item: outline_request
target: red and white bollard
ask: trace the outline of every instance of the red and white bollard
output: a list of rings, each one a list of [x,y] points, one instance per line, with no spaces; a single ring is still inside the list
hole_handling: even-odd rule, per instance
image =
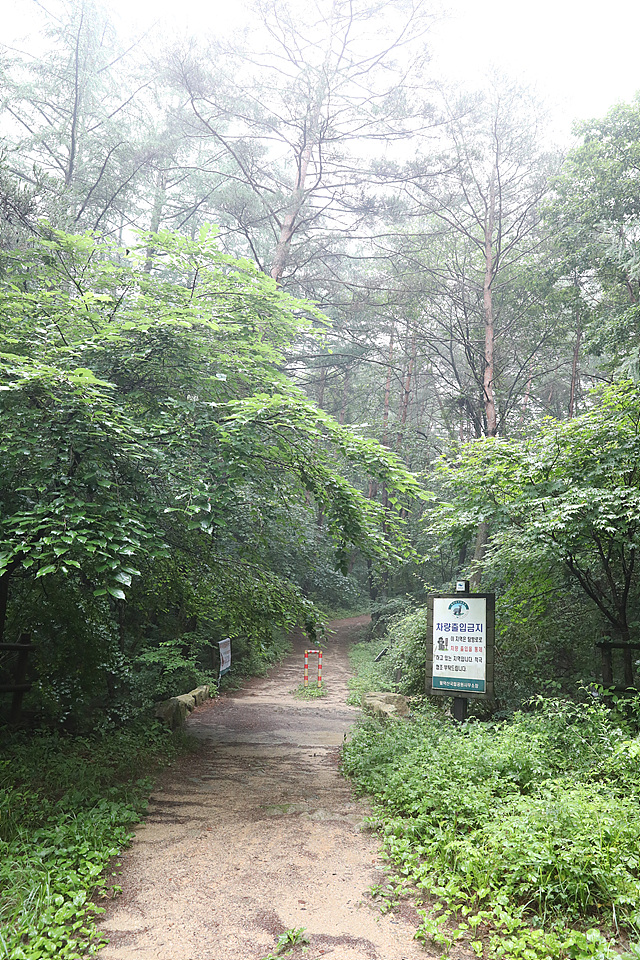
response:
[[[307,688],[309,683],[308,672],[308,660],[309,654],[318,654],[318,674],[317,685],[319,689],[322,684],[322,650],[318,649],[310,649],[305,651],[304,668],[304,687]]]

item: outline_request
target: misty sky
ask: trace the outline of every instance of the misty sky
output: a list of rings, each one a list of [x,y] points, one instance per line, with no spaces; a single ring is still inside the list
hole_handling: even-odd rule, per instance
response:
[[[465,83],[481,84],[483,72],[491,65],[533,86],[552,103],[556,132],[563,140],[569,137],[572,120],[602,116],[615,102],[631,99],[640,86],[640,68],[637,53],[637,39],[640,34],[640,5],[626,0],[611,0],[606,4],[590,4],[588,0],[538,0],[534,3],[524,3],[520,0],[494,0],[488,5],[475,0],[442,0],[450,8],[451,18],[438,24],[431,41],[436,75]],[[161,17],[170,33],[223,31],[229,34],[242,30],[246,17],[243,0],[106,0],[106,6],[132,30],[144,29]],[[0,37],[7,42],[27,30],[39,3],[46,7],[49,2],[55,8],[56,0],[3,0]]]

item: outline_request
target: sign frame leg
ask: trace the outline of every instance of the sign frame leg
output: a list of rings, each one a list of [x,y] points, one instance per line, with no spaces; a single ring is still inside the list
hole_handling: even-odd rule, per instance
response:
[[[457,722],[462,723],[467,719],[468,707],[468,697],[455,696],[453,699],[452,709],[453,717]]]

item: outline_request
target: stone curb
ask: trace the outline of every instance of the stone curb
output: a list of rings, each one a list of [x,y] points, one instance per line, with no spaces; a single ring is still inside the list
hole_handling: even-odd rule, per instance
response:
[[[155,704],[154,713],[155,717],[166,723],[172,730],[176,729],[184,723],[188,715],[210,695],[210,689],[208,685],[202,685],[187,693]]]

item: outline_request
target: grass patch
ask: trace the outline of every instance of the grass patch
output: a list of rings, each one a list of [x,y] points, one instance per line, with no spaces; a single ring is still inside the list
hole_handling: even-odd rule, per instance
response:
[[[426,703],[412,723],[363,722],[343,751],[343,770],[376,799],[372,823],[383,835],[384,849],[398,876],[439,907],[424,912],[418,938],[435,943],[446,951],[458,940],[465,941],[479,957],[507,960],[572,960],[618,958],[620,945],[637,939],[640,922],[640,743],[636,730],[599,702],[579,705],[540,698],[532,712],[517,714],[508,722],[485,724],[471,721],[460,728]],[[636,947],[627,956],[640,957]]]
[[[359,706],[363,695],[374,690],[379,691],[392,691],[394,688],[391,671],[391,659],[388,652],[377,664],[376,659],[383,650],[389,647],[389,641],[383,638],[366,641],[362,641],[352,645],[349,654],[353,675],[348,681],[349,693],[347,700],[349,704]]]
[[[95,739],[68,738],[48,731],[10,737],[3,742],[0,763],[0,955],[16,960],[40,960],[54,956],[73,960],[93,954],[103,942],[96,930],[96,916],[103,911],[94,901],[120,891],[102,871],[130,840],[132,825],[142,817],[152,785],[150,775],[184,748],[184,740],[154,723],[111,732]]]
[[[319,688],[316,683],[315,683],[305,687],[303,683],[299,684],[292,692],[293,696],[297,699],[306,700],[310,700],[322,698],[327,695],[327,688],[324,681]]]

